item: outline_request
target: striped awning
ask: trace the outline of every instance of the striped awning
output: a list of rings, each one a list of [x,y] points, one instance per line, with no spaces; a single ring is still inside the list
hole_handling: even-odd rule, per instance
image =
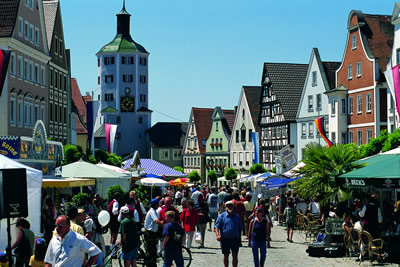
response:
[[[140,159],[140,164],[139,168],[143,168],[144,169],[144,173],[153,175],[171,177],[186,177],[186,174],[182,173],[171,168],[154,160],[150,159]],[[130,159],[124,162],[123,170],[124,169],[129,169],[132,163],[133,159]]]

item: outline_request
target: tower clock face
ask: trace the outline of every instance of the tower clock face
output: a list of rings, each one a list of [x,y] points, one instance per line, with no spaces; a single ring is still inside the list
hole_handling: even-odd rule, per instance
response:
[[[130,97],[126,96],[121,98],[121,111],[124,112],[134,112],[134,99]]]

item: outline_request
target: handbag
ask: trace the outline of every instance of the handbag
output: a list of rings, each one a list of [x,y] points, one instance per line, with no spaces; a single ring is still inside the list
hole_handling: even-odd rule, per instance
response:
[[[201,243],[202,241],[201,232],[199,231],[198,230],[195,234],[195,242],[197,243]]]

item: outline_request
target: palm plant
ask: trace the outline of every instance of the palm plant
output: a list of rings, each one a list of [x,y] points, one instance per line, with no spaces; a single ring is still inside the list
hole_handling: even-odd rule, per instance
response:
[[[305,167],[301,168],[297,173],[303,175],[303,179],[298,179],[295,183],[296,188],[295,191],[304,197],[308,197],[319,196],[321,199],[321,204],[324,205],[330,201],[335,200],[340,202],[349,199],[351,196],[351,192],[336,184],[336,178],[341,175],[354,169],[360,168],[364,165],[356,162],[354,162],[360,158],[357,146],[353,144],[343,145],[339,144],[328,148],[315,143],[311,143],[306,145],[303,162],[305,163]]]

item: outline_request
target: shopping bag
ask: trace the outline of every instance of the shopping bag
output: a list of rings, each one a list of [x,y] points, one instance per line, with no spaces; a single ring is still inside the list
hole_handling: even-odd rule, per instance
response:
[[[202,239],[201,237],[201,233],[199,231],[195,233],[195,242],[200,243],[201,243]]]

